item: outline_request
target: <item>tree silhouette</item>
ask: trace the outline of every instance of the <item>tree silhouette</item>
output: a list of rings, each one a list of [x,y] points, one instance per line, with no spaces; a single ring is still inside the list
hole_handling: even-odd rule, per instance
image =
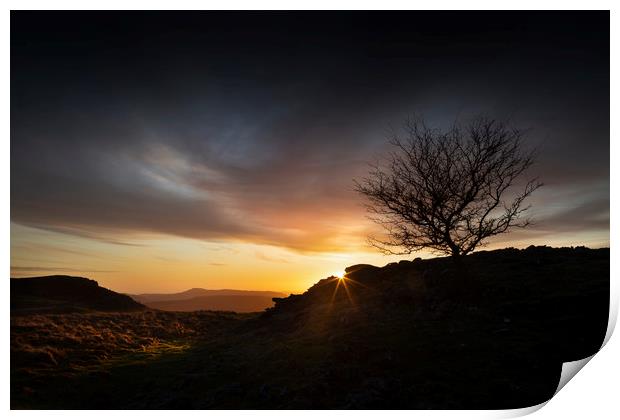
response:
[[[425,248],[458,258],[485,244],[485,239],[505,232],[511,228],[528,226],[532,220],[520,218],[529,207],[524,205],[524,200],[542,184],[535,178],[525,182],[515,191],[520,178],[533,163],[535,153],[523,149],[523,131],[509,126],[507,123],[480,116],[464,125],[457,122],[446,131],[429,128],[421,118],[405,123],[405,137],[395,135],[390,142],[394,148],[386,162],[374,164],[368,176],[355,183],[357,191],[366,197],[370,218],[382,226],[387,234],[385,238],[369,237],[369,243],[387,254],[407,254]]]

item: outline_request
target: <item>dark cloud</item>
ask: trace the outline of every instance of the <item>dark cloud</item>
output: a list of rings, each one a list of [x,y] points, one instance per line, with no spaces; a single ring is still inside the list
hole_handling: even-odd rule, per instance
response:
[[[535,230],[567,233],[588,231],[589,230],[609,230],[610,204],[609,197],[586,202],[582,204],[567,208],[561,211],[539,221],[535,226]]]
[[[11,220],[17,223],[127,244],[134,233],[155,233],[214,240],[233,239],[283,246],[305,251],[342,248],[342,229],[365,221],[350,181],[366,171],[364,163],[384,151],[385,134],[413,112],[423,113],[431,123],[440,125],[479,113],[510,119],[516,124],[530,129],[529,144],[540,149],[537,171],[549,191],[563,191],[557,199],[568,211],[546,225],[553,230],[597,229],[609,219],[577,217],[608,200],[608,191],[584,201],[569,192],[578,183],[603,184],[609,180],[609,12],[399,13],[142,13],[12,12],[11,19]]]

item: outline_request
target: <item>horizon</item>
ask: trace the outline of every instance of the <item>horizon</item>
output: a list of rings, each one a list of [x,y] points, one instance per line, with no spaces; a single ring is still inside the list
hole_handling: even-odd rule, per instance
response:
[[[174,293],[192,288],[302,292],[318,281],[361,262],[382,267],[397,260],[434,257],[430,252],[385,257],[367,245],[366,237],[379,229],[366,218],[362,198],[353,191],[353,181],[367,174],[367,163],[385,154],[389,130],[399,130],[406,117],[420,112],[436,127],[485,113],[529,130],[525,145],[539,149],[538,161],[532,170],[546,184],[529,198],[534,226],[495,237],[482,251],[508,247],[524,248],[530,245],[609,247],[609,36],[603,29],[608,13],[496,12],[470,15],[466,23],[458,13],[411,12],[383,13],[173,13],[55,12],[51,20],[46,13],[11,12],[11,278],[63,274],[91,278],[106,288],[128,294]]]
[[[144,292],[128,292],[120,290],[112,290],[116,292],[127,295],[142,295],[157,294],[168,295],[177,294],[193,290],[224,291],[263,292],[271,292],[285,294],[303,294],[307,289],[295,291],[279,290],[261,290],[218,288],[191,287],[185,289],[162,292],[142,291]],[[533,246],[549,246],[547,245],[528,245],[530,246],[518,247],[511,246],[503,248],[483,249],[477,250],[468,255],[474,255],[480,252],[485,252],[508,249],[516,249],[521,251]],[[70,277],[81,277],[83,276],[74,276],[67,274],[58,273],[56,274],[49,274],[38,276],[29,276],[17,277],[11,276],[11,279],[24,279],[40,277],[65,276]],[[338,272],[333,273],[324,278],[318,279],[313,283],[308,286],[308,288],[325,278],[334,277],[341,277],[349,266]],[[399,261],[412,261],[416,258],[404,258],[404,254],[399,256],[391,256]],[[573,245],[567,246],[550,247],[555,249],[568,248],[575,248],[584,247],[584,245]],[[422,260],[441,258],[447,259],[451,256],[439,255],[435,255],[426,258],[422,258]],[[585,247],[593,250],[610,249],[609,245],[600,247]],[[100,284],[96,278],[88,277],[83,277],[89,279],[97,281],[99,285],[105,287],[105,285]],[[395,261],[391,261],[382,266],[375,266],[379,268],[383,268]],[[366,263],[356,263],[366,265]]]

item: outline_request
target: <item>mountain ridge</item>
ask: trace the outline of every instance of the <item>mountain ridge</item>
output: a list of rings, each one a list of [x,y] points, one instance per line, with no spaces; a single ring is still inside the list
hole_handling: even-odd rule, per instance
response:
[[[243,296],[259,296],[282,297],[288,296],[285,293],[272,291],[258,291],[234,289],[217,289],[191,288],[180,292],[172,293],[154,293],[126,294],[138,302],[144,303],[162,301],[168,301],[188,299],[203,296],[222,296],[220,295],[232,296],[236,295]]]
[[[231,311],[240,313],[251,312],[259,312],[274,306],[274,297],[270,296],[250,295],[214,295],[212,296],[199,296],[187,299],[175,300],[167,300],[146,302],[145,305],[150,308],[167,311],[173,311],[188,312],[204,310],[215,311]],[[280,299],[276,296],[275,299]]]
[[[180,292],[167,294],[161,293],[129,295],[132,299],[153,309],[168,311],[179,311],[186,312],[202,310],[221,311],[248,312],[258,312],[266,309],[274,305],[273,298],[285,298],[287,295],[283,293],[270,291],[258,291],[227,289],[214,289],[193,288]]]

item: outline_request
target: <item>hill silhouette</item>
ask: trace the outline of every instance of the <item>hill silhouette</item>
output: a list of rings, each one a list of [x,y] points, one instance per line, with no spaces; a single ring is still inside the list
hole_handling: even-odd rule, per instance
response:
[[[10,284],[11,300],[11,313],[48,313],[53,312],[58,313],[87,311],[91,310],[100,311],[132,311],[146,309],[143,305],[135,301],[130,297],[99,286],[97,282],[86,278],[60,275],[24,278],[11,278]]]
[[[276,300],[275,308],[266,311],[259,323],[267,329],[313,336],[329,348],[329,370],[324,371],[324,379],[349,390],[346,397],[325,394],[312,402],[322,407],[363,408],[513,408],[535,405],[552,397],[558,383],[563,362],[589,357],[599,350],[605,336],[609,312],[609,249],[532,247],[522,250],[510,249],[477,252],[465,258],[463,264],[456,265],[448,258],[405,260],[381,268],[362,264],[347,268],[345,279],[333,277],[321,280],[303,294]]]
[[[166,301],[151,301],[144,304],[150,308],[168,311],[196,311],[201,310],[222,311],[245,312],[257,312],[262,311],[274,305],[272,296],[238,295],[215,295],[213,296],[202,296],[186,299]]]
[[[281,297],[287,296],[284,293],[271,291],[255,291],[228,289],[223,289],[213,290],[201,288],[193,288],[182,292],[174,293],[135,294],[128,295],[140,303],[146,304],[151,302],[166,301],[174,301],[206,296],[254,296]]]
[[[441,409],[503,409],[533,406],[551,398],[557,387],[563,362],[581,359],[598,351],[605,335],[609,311],[609,249],[531,247],[524,250],[510,249],[475,253],[464,258],[459,266],[447,258],[407,261],[380,267],[357,265],[348,268],[345,278],[329,277],[318,282],[303,294],[274,299],[276,305],[260,314],[239,315],[211,312],[167,312],[153,311],[108,315],[79,314],[75,315],[11,316],[11,408],[137,408],[332,409],[336,408]],[[119,332],[89,345],[93,331],[109,331],[112,325]],[[75,331],[83,330],[86,342],[79,348],[73,347]],[[52,355],[37,359],[41,365],[35,365],[26,355],[36,351]],[[105,350],[105,357],[92,358]]]
[[[198,288],[194,288],[179,293],[163,294],[149,294],[129,295],[135,300],[151,308],[169,311],[187,311],[206,310],[223,311],[246,312],[257,312],[273,306],[272,297],[285,297],[284,293],[269,291],[253,291],[226,289],[212,290]]]

